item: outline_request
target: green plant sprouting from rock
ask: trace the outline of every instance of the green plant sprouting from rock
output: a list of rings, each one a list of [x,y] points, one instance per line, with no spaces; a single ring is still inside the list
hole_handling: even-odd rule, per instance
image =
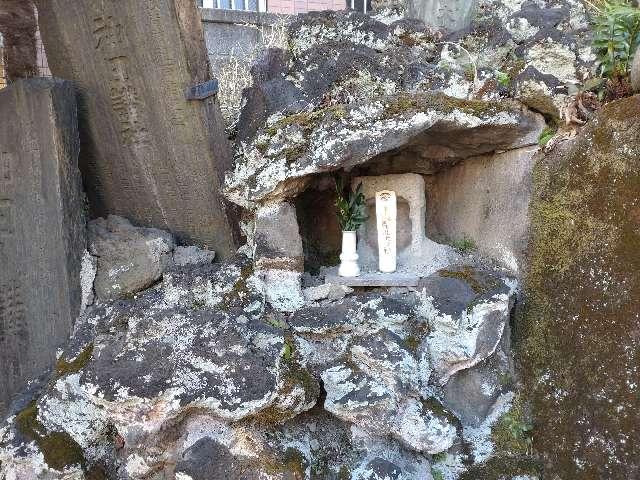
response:
[[[468,253],[475,250],[477,246],[475,242],[472,238],[465,236],[463,238],[452,241],[451,245],[462,253]]]
[[[599,65],[599,73],[604,77],[612,78],[628,76],[631,63],[640,41],[640,8],[634,7],[628,0],[605,0],[598,5],[591,3],[594,13],[593,22],[594,34],[593,45],[597,53]]]
[[[340,226],[343,231],[355,231],[363,224],[366,219],[366,206],[364,194],[362,192],[362,184],[360,183],[354,191],[346,187],[342,178],[336,178],[336,203],[338,219]]]
[[[556,133],[557,132],[557,128],[554,124],[550,126],[546,126],[540,134],[538,140],[539,145],[541,146],[545,146],[553,137]]]

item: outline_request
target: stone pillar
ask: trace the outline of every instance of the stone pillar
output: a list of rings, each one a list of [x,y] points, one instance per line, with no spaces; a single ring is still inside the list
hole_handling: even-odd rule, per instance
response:
[[[304,265],[302,240],[300,236],[295,208],[290,203],[282,203],[265,205],[258,209],[255,217],[254,250],[254,262],[256,270],[264,280],[265,294],[268,301],[275,309],[283,311],[292,311],[300,307],[304,302],[301,289],[301,275]]]
[[[71,83],[50,79],[19,80],[0,92],[0,118],[12,120],[0,122],[0,418],[4,415],[13,395],[25,386],[28,380],[40,374],[55,361],[55,351],[66,339],[81,307],[80,273],[83,253],[86,248],[84,206],[80,175],[77,165],[79,150],[75,95]]]
[[[477,0],[409,0],[407,16],[411,18],[416,18],[422,20],[428,25],[447,29],[449,31],[456,31],[468,27],[472,20],[477,6]]]
[[[214,94],[202,100],[186,100],[184,89],[211,79],[199,12],[193,0],[38,0],[40,27],[51,71],[56,76],[72,79],[77,85],[81,102],[82,148],[80,162],[93,216],[120,215],[139,225],[169,230],[185,243],[194,243],[214,249],[224,258],[234,250],[231,230],[218,191],[224,171],[231,166],[230,146],[224,132],[218,102]]]

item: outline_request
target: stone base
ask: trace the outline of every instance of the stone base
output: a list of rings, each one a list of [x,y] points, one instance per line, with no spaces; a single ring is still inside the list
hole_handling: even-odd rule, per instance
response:
[[[417,286],[421,278],[419,275],[410,273],[402,273],[396,272],[392,273],[370,272],[363,272],[359,277],[343,277],[338,275],[337,268],[333,268],[328,270],[325,276],[325,283],[344,285],[354,287],[410,287]]]

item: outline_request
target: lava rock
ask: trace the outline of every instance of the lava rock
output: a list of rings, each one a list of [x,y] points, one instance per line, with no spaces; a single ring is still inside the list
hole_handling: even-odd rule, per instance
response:
[[[160,279],[165,268],[169,265],[174,244],[172,235],[164,231],[151,228],[137,228],[124,218],[111,215],[106,218],[100,218],[89,222],[89,252],[98,258],[97,271],[94,286],[97,296],[103,300],[124,298],[147,288]]]

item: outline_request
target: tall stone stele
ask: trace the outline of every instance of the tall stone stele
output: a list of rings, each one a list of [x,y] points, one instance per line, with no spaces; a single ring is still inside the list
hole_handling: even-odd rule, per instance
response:
[[[232,235],[218,191],[223,173],[231,164],[230,146],[224,134],[219,105],[214,94],[202,100],[186,100],[185,89],[210,80],[210,73],[199,13],[194,0],[37,0],[40,26],[50,67],[54,75],[74,81],[78,89],[81,106],[81,167],[93,216],[120,215],[141,226],[149,226],[169,230],[185,243],[194,243],[213,249],[222,257],[228,256],[233,249]]]
[[[68,337],[73,323],[80,312],[82,296],[80,276],[83,253],[86,247],[84,205],[80,174],[77,164],[79,151],[76,102],[72,85],[68,82],[49,79],[18,80],[0,92],[0,172],[0,418],[5,414],[14,394],[23,388],[28,380],[39,375],[55,362],[55,352]]]

